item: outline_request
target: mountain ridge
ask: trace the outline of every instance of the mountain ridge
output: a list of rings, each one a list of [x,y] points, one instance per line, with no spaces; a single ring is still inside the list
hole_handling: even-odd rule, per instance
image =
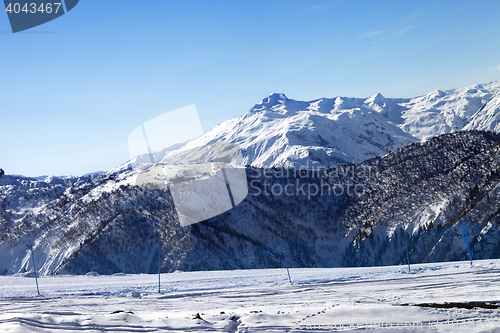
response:
[[[346,165],[317,170],[248,167],[247,172],[249,195],[238,206],[218,216],[187,227],[180,227],[168,188],[148,188],[134,185],[135,170],[126,170],[116,173],[75,178],[38,180],[9,176],[0,179],[0,273],[10,274],[33,270],[31,256],[27,249],[33,245],[37,270],[43,275],[64,273],[83,274],[93,270],[100,274],[129,273],[153,273],[158,271],[158,243],[161,243],[161,271],[283,267],[283,250],[280,238],[282,233],[290,267],[311,267],[313,250],[318,258],[317,267],[327,267],[404,264],[406,260],[403,239],[403,230],[407,233],[412,263],[419,262],[462,260],[468,257],[458,223],[463,217],[468,223],[475,258],[498,258],[500,254],[500,135],[490,132],[462,131],[442,135],[422,143],[415,143],[392,152],[383,157],[375,157],[360,164]],[[362,170],[374,170],[367,174]]]
[[[259,167],[328,167],[350,163],[359,163],[367,159],[384,155],[395,149],[403,147],[414,142],[425,141],[435,136],[462,130],[487,130],[500,131],[500,120],[495,118],[498,108],[490,108],[500,90],[500,81],[495,81],[485,84],[476,84],[461,88],[445,90],[435,90],[426,95],[413,98],[387,98],[379,93],[365,98],[355,98],[338,96],[333,98],[322,98],[310,101],[299,101],[289,98],[283,93],[273,93],[255,105],[245,114],[222,123],[201,136],[178,146],[174,149],[166,149],[155,154],[155,160],[162,160],[180,150],[190,149],[215,141],[223,141],[238,144],[244,152],[243,164]],[[118,170],[134,165],[134,159],[113,170]],[[147,163],[150,159],[145,156],[137,160]]]

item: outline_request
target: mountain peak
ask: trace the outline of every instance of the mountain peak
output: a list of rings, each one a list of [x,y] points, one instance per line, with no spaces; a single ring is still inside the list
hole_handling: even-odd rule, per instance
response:
[[[426,95],[431,99],[441,98],[445,96],[446,94],[445,92],[439,89],[437,89]]]
[[[279,104],[284,104],[282,103],[288,101],[288,99],[285,94],[281,93],[272,93],[272,94],[262,100],[260,104],[264,104],[268,106],[273,106]]]
[[[381,104],[385,103],[386,101],[385,97],[380,93],[378,93],[366,99],[366,102],[370,104],[370,103]]]
[[[256,112],[267,111],[277,111],[286,112],[290,101],[285,94],[281,93],[273,93],[266,97],[259,103],[254,105],[250,111],[250,113]]]

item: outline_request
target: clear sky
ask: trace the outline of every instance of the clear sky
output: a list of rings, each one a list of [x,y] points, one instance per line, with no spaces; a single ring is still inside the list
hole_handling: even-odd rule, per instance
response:
[[[500,75],[500,0],[452,1],[263,0],[200,1],[180,0],[82,0],[72,11],[53,21],[24,32],[12,34],[6,12],[0,13],[0,165],[8,174],[41,175],[82,175],[89,172],[112,169],[128,160],[127,138],[131,131],[142,123],[165,112],[196,103],[203,128],[206,132],[222,121],[242,115],[272,92],[283,92],[291,99],[306,100],[335,96],[364,97],[379,92],[387,97],[414,97],[438,89],[448,89],[498,80]]]

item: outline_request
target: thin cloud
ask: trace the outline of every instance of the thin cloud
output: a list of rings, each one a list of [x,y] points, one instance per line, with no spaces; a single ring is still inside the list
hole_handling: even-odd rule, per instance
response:
[[[488,67],[488,70],[491,71],[500,71],[500,65],[496,65],[498,66],[492,66]]]
[[[359,33],[358,38],[366,38],[373,37],[379,35],[384,34],[387,32],[385,31],[369,31],[367,32]]]
[[[392,34],[395,35],[400,35],[405,33],[415,28],[416,27],[410,26],[411,27],[407,27]]]

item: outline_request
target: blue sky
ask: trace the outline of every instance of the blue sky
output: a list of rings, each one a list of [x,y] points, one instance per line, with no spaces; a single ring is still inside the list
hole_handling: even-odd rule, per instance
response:
[[[500,76],[500,1],[376,1],[282,0],[250,1],[82,0],[71,12],[51,22],[24,32],[12,34],[6,12],[0,14],[0,165],[8,174],[41,175],[80,175],[117,166],[128,160],[127,138],[131,131],[142,123],[165,112],[195,103],[205,132],[226,120],[242,115],[272,92],[283,92],[291,99],[306,100],[336,96],[365,97],[379,92],[388,97],[412,97],[428,93],[435,89],[448,89],[498,80]]]

